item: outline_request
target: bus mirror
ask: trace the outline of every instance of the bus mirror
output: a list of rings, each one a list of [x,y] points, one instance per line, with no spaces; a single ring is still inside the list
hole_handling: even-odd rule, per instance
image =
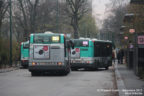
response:
[[[74,49],[74,43],[70,40],[68,41],[67,42],[67,48],[70,49],[70,48]]]
[[[74,49],[74,44],[71,39],[69,42],[72,49]]]
[[[72,49],[74,49],[74,44],[71,45]]]

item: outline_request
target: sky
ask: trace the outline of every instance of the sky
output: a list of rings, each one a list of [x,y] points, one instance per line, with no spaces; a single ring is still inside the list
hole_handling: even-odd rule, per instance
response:
[[[106,4],[110,4],[111,1],[109,0],[92,0],[92,13],[95,18],[97,24],[99,28],[99,29],[103,27],[102,26],[104,19],[106,19],[108,17],[109,13],[108,14],[107,10],[110,10],[110,7],[113,7],[111,6],[109,6],[109,9],[106,7]],[[122,0],[119,2],[122,2],[122,4],[128,4],[130,0]],[[116,4],[115,6],[117,6]]]
[[[105,8],[106,8],[105,5],[111,1],[107,0],[92,0],[93,14],[95,16],[97,16],[101,18],[101,19],[104,18]]]
[[[105,10],[106,8],[106,4],[107,4],[111,1],[107,0],[92,0],[92,11],[93,9],[92,13],[95,18],[99,28],[100,26],[101,28],[102,23],[104,19],[105,18],[106,18]]]

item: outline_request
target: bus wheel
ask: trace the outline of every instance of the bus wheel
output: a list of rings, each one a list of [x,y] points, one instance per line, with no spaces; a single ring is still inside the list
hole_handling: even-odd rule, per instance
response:
[[[31,76],[40,76],[40,73],[36,72],[31,72]]]
[[[96,67],[92,69],[95,71],[97,71],[99,69]]]
[[[75,68],[71,68],[72,71],[77,71],[79,69]]]
[[[108,70],[109,67],[107,67],[109,66],[105,67],[105,70]]]
[[[31,76],[36,76],[37,75],[36,72],[31,72]]]
[[[68,69],[63,71],[62,74],[63,75],[68,75],[70,73],[71,69],[69,67]]]

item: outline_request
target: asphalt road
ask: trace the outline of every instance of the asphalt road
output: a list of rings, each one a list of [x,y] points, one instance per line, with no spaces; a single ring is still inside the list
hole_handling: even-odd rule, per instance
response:
[[[10,72],[4,73],[0,73],[0,96],[113,96],[115,95],[111,92],[104,92],[100,90],[103,89],[107,89],[105,90],[113,89],[114,87],[114,80],[113,73],[112,69],[107,70],[89,71],[73,71],[69,74],[66,76],[61,76],[53,75],[41,76],[31,77],[31,76],[30,72],[26,69],[20,69]]]

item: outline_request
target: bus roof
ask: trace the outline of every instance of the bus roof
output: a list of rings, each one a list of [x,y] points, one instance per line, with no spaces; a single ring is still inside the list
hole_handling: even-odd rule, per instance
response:
[[[90,40],[91,42],[91,39],[89,38],[81,38],[79,39],[70,39],[73,40]]]
[[[47,32],[43,33],[33,33],[30,35],[47,35],[45,34],[50,35],[63,35],[65,34],[55,33],[50,32]]]
[[[74,40],[89,40],[93,41],[93,40],[97,42],[103,42],[112,43],[112,41],[106,40],[101,40],[94,38],[93,39],[87,38],[81,38],[79,39],[71,39]]]
[[[106,40],[94,40],[97,42],[103,42],[112,43],[112,41]]]

